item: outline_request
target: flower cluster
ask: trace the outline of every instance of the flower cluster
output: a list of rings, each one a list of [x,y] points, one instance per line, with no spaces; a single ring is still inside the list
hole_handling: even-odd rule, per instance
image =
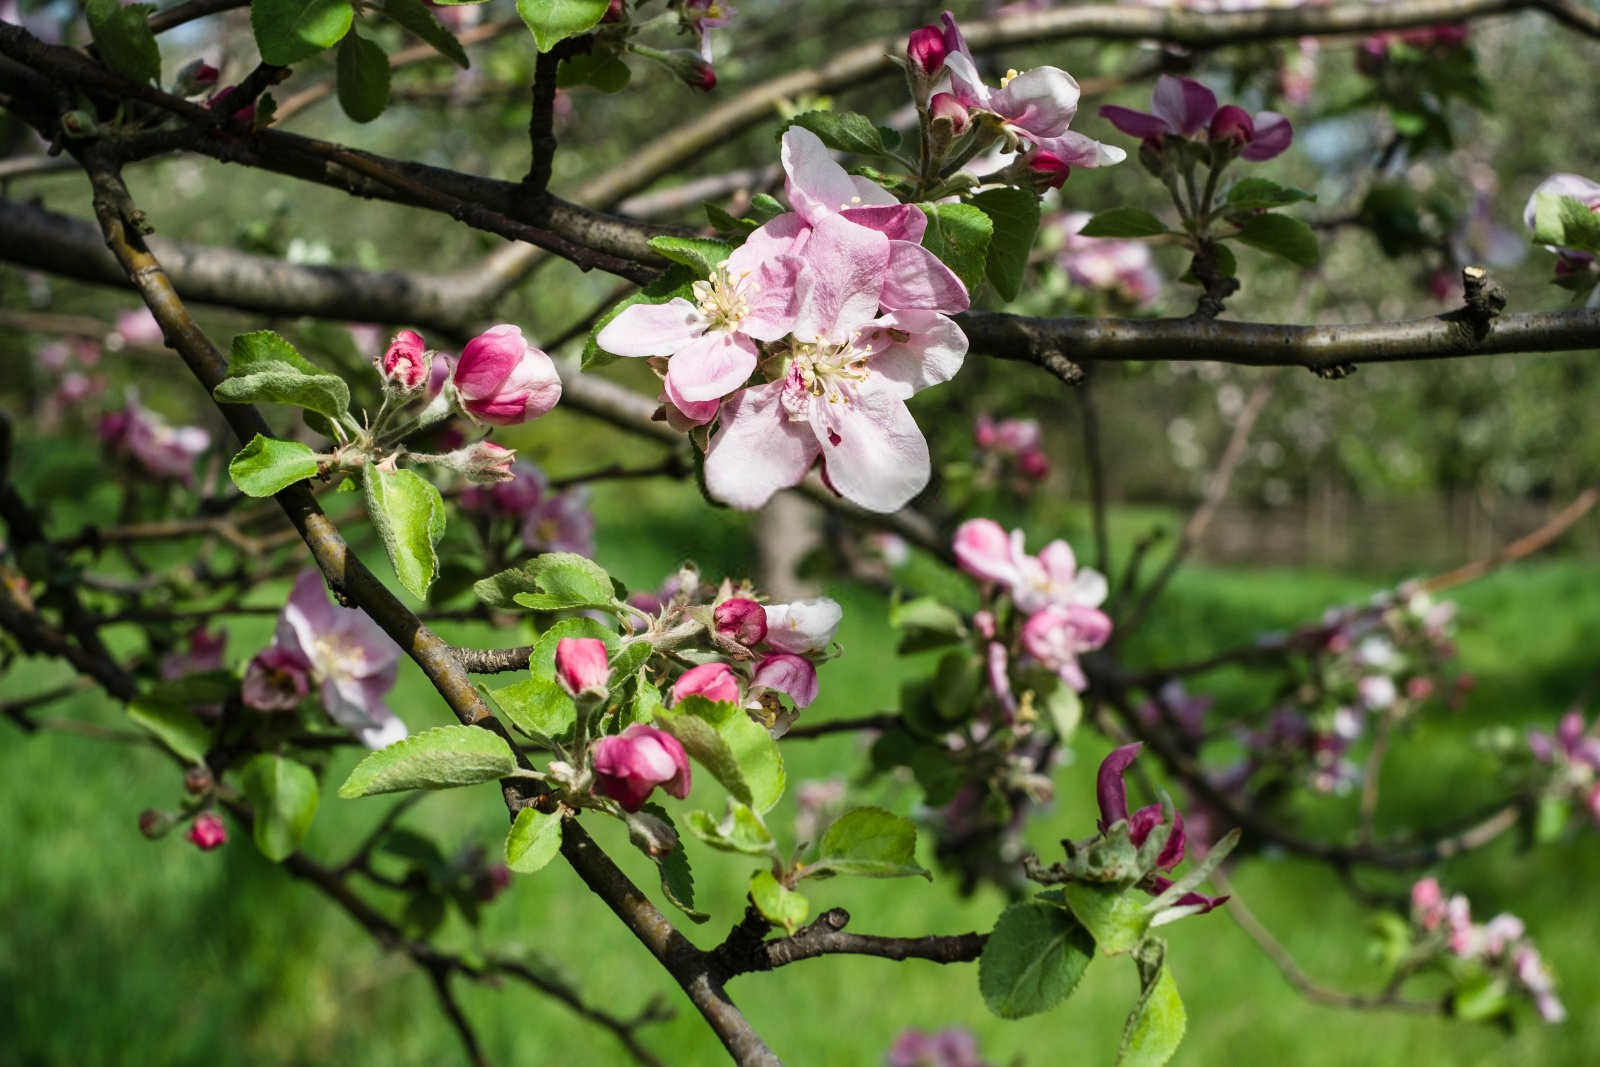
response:
[[[312,569],[300,574],[278,619],[271,645],[250,660],[243,677],[241,697],[245,704],[262,711],[294,710],[316,685],[326,715],[356,735],[368,748],[381,748],[408,735],[405,727],[383,700],[396,681],[400,649],[363,611],[332,605],[324,591],[322,576]]]
[[[508,519],[517,523],[523,545],[531,552],[562,551],[592,557],[595,551],[594,537],[595,523],[586,489],[578,487],[553,493],[543,472],[533,464],[519,460],[509,465],[510,479],[486,486],[470,486],[462,492],[458,502],[464,511],[493,519]]]
[[[1103,835],[1119,822],[1126,822],[1130,840],[1135,847],[1142,847],[1155,829],[1165,823],[1165,815],[1161,804],[1152,804],[1130,813],[1127,806],[1125,772],[1142,750],[1142,743],[1133,743],[1118,747],[1105,757],[1097,770],[1097,801],[1101,816],[1098,826]],[[1182,814],[1174,809],[1171,827],[1155,861],[1156,871],[1170,872],[1183,860],[1187,845]],[[1193,909],[1193,913],[1207,913],[1227,900],[1227,896],[1211,897],[1195,892],[1182,894],[1175,902],[1176,907]],[[1175,884],[1164,875],[1151,872],[1140,882],[1139,886],[1157,897]]]
[[[1569,794],[1575,797],[1585,806],[1593,819],[1600,824],[1600,733],[1600,721],[1594,729],[1587,728],[1582,711],[1574,710],[1563,716],[1553,734],[1531,729],[1527,735],[1528,750],[1539,763],[1550,765],[1555,772],[1550,788],[1555,795]]]
[[[1443,23],[1429,26],[1415,27],[1404,31],[1375,34],[1363,39],[1359,46],[1356,59],[1357,69],[1369,76],[1377,76],[1388,63],[1393,48],[1397,43],[1422,52],[1446,52],[1465,46],[1471,31],[1467,23]]]
[[[1048,475],[1050,467],[1048,458],[1041,449],[1041,434],[1038,421],[1034,419],[1004,419],[996,421],[985,413],[979,413],[975,425],[975,441],[983,461],[997,461],[1002,468],[1012,469],[1029,482],[1039,482]]]
[[[100,438],[112,451],[131,457],[147,474],[160,479],[179,481],[188,486],[193,486],[195,460],[211,446],[211,433],[198,426],[173,427],[159,415],[139,403],[136,393],[130,389],[122,409],[110,412],[101,417],[98,428]]]
[[[1513,914],[1501,913],[1482,924],[1472,922],[1469,898],[1457,893],[1447,899],[1438,881],[1430,877],[1418,881],[1411,889],[1411,918],[1421,934],[1421,951],[1446,952],[1457,961],[1474,962],[1492,972],[1499,973],[1533,1002],[1541,1018],[1552,1024],[1566,1019],[1566,1009],[1554,990],[1554,979],[1533,943],[1525,935],[1525,923]]]
[[[961,569],[1008,595],[1016,608],[1027,616],[1020,629],[1020,643],[1028,655],[1055,673],[1076,691],[1087,689],[1087,680],[1077,659],[1081,653],[1102,647],[1111,635],[1112,621],[1098,609],[1109,591],[1104,576],[1091,568],[1079,568],[1071,548],[1063,539],[1051,542],[1035,556],[1024,552],[1024,534],[1018,529],[1009,534],[992,519],[974,519],[963,522],[956,532],[952,548]],[[990,642],[991,681],[998,690],[1003,682],[1008,651],[1002,641]]]
[[[1084,237],[1080,232],[1092,217],[1088,212],[1069,212],[1060,217],[1058,225],[1063,241],[1055,261],[1074,285],[1091,292],[1107,294],[1115,303],[1131,308],[1147,307],[1160,292],[1165,281],[1155,264],[1150,245],[1142,241],[1121,239]]]
[[[1004,150],[1020,154],[1016,167],[1036,185],[1056,188],[1066,181],[1072,167],[1097,167],[1122,162],[1125,152],[1068,129],[1076,113],[1080,95],[1078,84],[1066,71],[1048,65],[1021,72],[1008,70],[997,89],[986,85],[979,75],[972,54],[950,12],[944,12],[939,26],[928,25],[914,32],[908,41],[907,59],[919,105],[924,99],[936,132],[942,127],[947,138],[970,134],[985,141],[997,138]]]
[[[987,1067],[979,1053],[976,1037],[968,1030],[958,1027],[950,1027],[936,1032],[908,1029],[898,1035],[885,1057],[885,1067]]]
[[[1170,142],[1206,144],[1212,153],[1253,162],[1269,160],[1284,151],[1292,142],[1292,127],[1286,116],[1266,110],[1252,116],[1237,105],[1219,106],[1215,93],[1193,79],[1164,75],[1156,82],[1151,113],[1115,105],[1103,105],[1098,113],[1123,132],[1142,139],[1158,159],[1165,155]]]
[[[866,179],[850,177],[811,131],[792,126],[782,137],[782,159],[792,211],[766,222],[694,289],[695,302],[679,297],[662,304],[635,304],[623,310],[596,335],[600,348],[623,357],[666,357],[664,385],[669,417],[684,425],[718,424],[707,446],[704,478],[713,497],[739,508],[759,508],[779,489],[798,483],[820,458],[826,482],[840,495],[873,511],[895,511],[924,488],[931,471],[927,444],[904,402],[915,392],[954,376],[964,358],[968,342],[948,315],[966,309],[969,297],[961,281],[919,242],[928,221],[921,211]],[[746,384],[757,371],[764,384]]]

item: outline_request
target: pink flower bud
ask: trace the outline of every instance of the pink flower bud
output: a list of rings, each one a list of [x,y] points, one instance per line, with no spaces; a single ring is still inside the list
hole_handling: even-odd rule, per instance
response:
[[[1031,450],[1023,453],[1018,460],[1018,467],[1023,475],[1035,481],[1043,480],[1049,473],[1050,466],[1048,458],[1041,452],[1037,450]]]
[[[575,698],[583,694],[605,694],[608,688],[609,668],[606,646],[599,638],[563,638],[558,642],[555,657],[556,674],[563,688]]]
[[[187,835],[188,839],[203,851],[210,851],[227,842],[227,834],[225,826],[220,817],[210,813],[205,813],[196,818]]]
[[[959,567],[970,575],[984,581],[1010,583],[1018,577],[1011,538],[1001,526],[993,520],[980,518],[965,521],[957,528],[953,541],[953,550]]]
[[[509,868],[503,864],[494,864],[484,869],[476,880],[474,886],[478,900],[483,903],[491,902],[509,887],[512,878]]]
[[[720,635],[747,647],[753,647],[766,638],[768,626],[765,609],[758,603],[747,598],[735,597],[724,601],[716,606],[713,612],[713,624]]]
[[[739,687],[737,679],[726,663],[708,663],[691,668],[679,677],[672,687],[672,701],[674,705],[689,696],[698,695],[714,702],[737,702],[739,698]]]
[[[926,25],[910,33],[907,49],[907,57],[914,70],[925,77],[931,77],[943,68],[949,50],[943,29],[932,25]]]
[[[174,90],[176,95],[187,97],[197,96],[215,86],[219,78],[219,70],[211,66],[202,59],[197,59],[180,69],[175,79]]]
[[[1036,184],[1044,188],[1058,188],[1064,184],[1070,175],[1070,167],[1058,157],[1048,151],[1035,151],[1027,163],[1027,167]]]
[[[1436,929],[1445,917],[1444,899],[1440,885],[1436,879],[1430,877],[1422,879],[1415,883],[1411,890],[1411,901],[1413,914],[1426,931]]]
[[[1239,145],[1246,144],[1252,141],[1255,135],[1254,124],[1249,113],[1236,105],[1225,105],[1217,111],[1210,125],[1210,140],[1215,143],[1227,141]]]
[[[815,666],[804,657],[790,653],[775,653],[764,656],[758,664],[753,676],[752,685],[783,693],[791,698],[797,707],[806,708],[815,700],[818,692],[818,681]]]
[[[949,125],[952,136],[959,136],[965,132],[970,124],[970,114],[967,108],[951,93],[938,93],[932,97],[929,106],[932,122],[943,122]]]
[[[704,92],[710,92],[715,88],[717,81],[713,66],[709,63],[703,62],[695,69],[693,78],[686,83],[692,88]]]
[[[1406,684],[1407,696],[1414,700],[1419,701],[1426,700],[1433,695],[1435,686],[1431,678],[1421,676],[1417,676],[1408,680]]]
[[[423,338],[412,330],[401,330],[394,336],[379,362],[379,369],[387,383],[404,392],[413,392],[424,384],[430,374],[430,363]]]
[[[516,477],[513,467],[515,452],[489,440],[476,442],[440,456],[441,465],[460,472],[473,482],[479,484],[490,484],[510,482]]]
[[[979,414],[976,419],[975,430],[975,438],[978,448],[986,450],[994,448],[999,443],[999,434],[997,426],[991,417],[986,414]]]
[[[593,763],[597,791],[616,800],[628,812],[637,812],[657,785],[664,787],[668,794],[680,799],[688,795],[691,784],[691,773],[686,753],[676,738],[658,728],[637,722],[619,735],[600,739],[593,746]]]
[[[184,788],[186,792],[197,795],[207,793],[214,787],[215,783],[212,773],[205,765],[197,764],[187,769],[184,778]]]
[[[543,415],[553,408],[561,396],[561,383],[553,361],[541,350],[528,344],[517,325],[504,324],[493,327],[468,342],[456,364],[452,379],[463,409],[475,418],[498,425],[514,425]]]
[[[601,18],[601,24],[621,22],[626,16],[626,10],[624,0],[610,0],[607,10]]]

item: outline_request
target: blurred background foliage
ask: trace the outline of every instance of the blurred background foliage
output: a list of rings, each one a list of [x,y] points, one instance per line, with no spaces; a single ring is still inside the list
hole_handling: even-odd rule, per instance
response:
[[[1345,380],[1212,364],[1197,350],[1180,362],[1092,368],[1118,560],[1155,527],[1175,531],[1199,495],[1253,389],[1274,387],[1213,534],[1128,654],[1134,665],[1188,658],[1304,621],[1407,577],[1483,555],[1593,483],[1600,468],[1600,368],[1591,352],[1366,367]],[[11,919],[0,934],[0,1061],[20,1063],[451,1062],[459,1051],[423,977],[237,841],[218,855],[138,837],[131,813],[171,797],[175,774],[158,756],[54,733],[0,747],[0,808],[10,829],[0,899]],[[1160,61],[1245,104],[1291,115],[1297,143],[1260,173],[1317,194],[1298,214],[1320,227],[1323,262],[1309,272],[1245,251],[1232,317],[1331,324],[1434,314],[1455,306],[1462,264],[1487,262],[1517,311],[1566,306],[1545,251],[1528,246],[1519,216],[1530,189],[1553,170],[1600,176],[1600,46],[1526,14],[1475,25],[1470,40],[1483,93],[1452,68],[1453,96],[1369,98],[1385,84],[1357,69],[1355,39],[1163,54],[1146,45],[1081,42],[1015,49],[992,60],[994,70],[1050,62],[1100,84]],[[1548,845],[1506,840],[1441,872],[1486,915],[1503,908],[1522,914],[1559,976],[1571,1019],[1515,1032],[1406,1016],[1353,1016],[1299,1000],[1250,941],[1221,914],[1173,928],[1173,957],[1191,1021],[1176,1063],[1590,1063],[1600,1042],[1600,988],[1589,958],[1600,916],[1590,904],[1600,856],[1592,829]],[[1422,826],[1497,796],[1493,764],[1471,741],[1486,726],[1548,724],[1594,694],[1600,602],[1592,561],[1600,530],[1591,518],[1572,531],[1555,560],[1525,564],[1463,589],[1462,666],[1479,680],[1462,711],[1398,741],[1383,794],[1389,829]],[[94,420],[130,390],[176,423],[199,423],[227,441],[211,403],[163,350],[113,342],[89,375],[99,391],[67,404],[39,351],[63,331],[109,337],[134,298],[0,266],[0,403],[14,421],[13,478],[61,535],[190,498],[110,467],[94,443]],[[1113,1048],[1133,978],[1098,967],[1067,1006],[1017,1024],[983,1010],[972,969],[835,958],[737,982],[732,993],[789,1063],[874,1064],[904,1026],[970,1025],[990,1062],[1048,1064]],[[439,217],[205,160],[176,158],[133,167],[128,181],[162,234],[307,262],[445,272],[467,269],[500,242]],[[942,465],[923,506],[938,515],[986,514],[1090,551],[1079,399],[1033,368],[974,358],[953,386],[924,392],[913,405]],[[904,32],[937,14],[924,4],[748,1],[718,41],[718,90],[707,99],[642,61],[623,93],[563,92],[553,189],[569,196],[671,125],[772,74],[824,61],[844,44]],[[494,0],[466,17],[509,27],[475,50],[470,73],[432,62],[397,72],[395,106],[370,126],[351,123],[328,98],[291,119],[287,128],[397,156],[515,180],[525,171],[532,44],[505,0]],[[560,864],[513,885],[476,931],[452,919],[446,943],[512,945],[570,976],[588,1001],[626,1012],[665,992],[678,1017],[643,1036],[670,1063],[715,1062],[715,1043],[646,954]],[[715,575],[753,573],[761,556],[752,520],[702,503],[691,484],[597,485],[598,559],[633,588],[650,589],[687,556]],[[1360,908],[1327,869],[1267,852],[1236,870],[1235,886],[1313,975],[1341,989],[1373,981]],[[1130,309],[1072,283],[1059,260],[1058,215],[1133,203],[1163,212],[1161,186],[1133,164],[1079,173],[1052,195],[1032,285],[1012,308],[1037,315]],[[906,666],[892,659],[883,597],[821,570],[815,577],[845,605],[844,658],[824,670],[818,720],[892,709]],[[468,1010],[500,1061],[618,1063],[617,1046],[554,1003],[516,991],[472,990]],[[855,928],[892,935],[988,928],[1003,902],[992,888],[965,899],[919,883],[829,884],[826,902],[850,908]],[[621,431],[563,411],[501,437],[557,476],[656,454]],[[495,312],[539,342],[583,319],[614,290],[613,280],[545,262]],[[972,481],[974,420],[983,413],[1040,420],[1051,473],[1030,492]],[[269,325],[348,375],[359,403],[376,401],[372,337],[331,323],[269,322],[209,309],[200,318],[216,338]],[[162,38],[166,70],[203,55],[234,83],[256,63],[244,13],[197,21]],[[1059,803],[1026,831],[1035,849],[1087,829],[1098,743],[1084,734],[1057,782]],[[428,799],[407,820],[452,847],[496,842],[504,815],[469,792]],[[738,913],[746,866],[691,844],[702,898],[718,918],[691,936],[708,945]],[[778,113],[661,184],[775,163]],[[857,776],[864,752],[849,735],[784,745],[792,781]],[[0,179],[3,195],[87,217],[82,175],[48,172]],[[325,803],[308,851],[333,855],[377,818],[377,802]],[[793,109],[830,105],[908,124],[903,88],[886,78]],[[1154,249],[1167,285],[1135,314],[1187,315],[1195,300],[1177,248]],[[1116,144],[1125,141],[1093,114],[1099,103],[1147,104],[1149,79],[1087,95],[1074,128]],[[409,663],[393,704],[414,730],[448,718]],[[1220,675],[1194,687],[1245,716],[1258,704],[1248,678]],[[267,640],[270,614],[229,622],[231,663]],[[64,679],[58,667],[30,663],[4,675],[7,697]],[[22,5],[29,23],[83,36],[72,5]],[[444,631],[463,643],[514,644],[525,635],[461,623]],[[278,101],[331,75],[332,55],[299,66]],[[116,726],[121,712],[85,693],[60,710]],[[899,577],[915,589],[960,587],[920,558]],[[905,811],[914,793],[894,779],[860,794]],[[43,147],[0,115],[0,140],[14,157]],[[202,489],[226,486],[221,443],[202,461]],[[607,826],[600,838],[643,885],[653,881]],[[652,390],[646,367],[621,362],[604,375]],[[1349,798],[1324,798],[1328,827],[1349,824]],[[287,585],[265,583],[250,601],[275,610]],[[370,32],[394,52],[401,34],[384,24]],[[140,652],[138,635],[123,629],[118,652]],[[699,223],[695,202],[663,218]],[[1304,99],[1285,73],[1314,77]]]

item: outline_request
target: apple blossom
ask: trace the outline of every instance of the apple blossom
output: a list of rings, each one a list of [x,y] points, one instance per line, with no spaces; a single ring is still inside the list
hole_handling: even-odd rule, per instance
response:
[[[99,436],[109,446],[130,456],[151,475],[192,484],[195,460],[211,446],[210,432],[198,426],[171,427],[161,416],[140,404],[135,393],[130,389],[123,409],[103,415],[98,426]]]
[[[752,679],[752,689],[765,689],[780,692],[790,697],[798,708],[806,708],[815,700],[818,692],[817,672],[811,661],[792,652],[768,653],[757,663]]]
[[[628,812],[638,811],[655,787],[662,786],[669,795],[681,799],[688,795],[691,785],[691,772],[686,752],[675,737],[657,728],[643,723],[635,723],[618,735],[601,738],[592,747],[596,787],[599,792],[616,800]]]
[[[402,330],[394,335],[388,347],[377,362],[379,370],[387,384],[402,392],[412,392],[422,387],[430,375],[430,361],[423,338],[412,330]]]
[[[1022,626],[1021,641],[1026,651],[1045,666],[1055,671],[1065,683],[1080,692],[1087,688],[1088,682],[1078,662],[1079,654],[1102,647],[1110,637],[1112,624],[1108,616],[1094,608],[1071,604],[1064,606],[1051,605],[1034,612]]]
[[[1600,183],[1579,175],[1570,173],[1557,173],[1544,180],[1531,193],[1525,207],[1523,217],[1525,224],[1530,231],[1535,230],[1539,198],[1544,195],[1577,200],[1592,211],[1600,215]],[[1596,255],[1590,251],[1552,246],[1545,247],[1559,256],[1556,271],[1558,278],[1591,270],[1596,262]]]
[[[186,650],[171,652],[161,660],[158,671],[161,678],[168,681],[175,680],[192,674],[222,669],[224,665],[224,653],[229,635],[226,630],[209,631],[203,627],[198,627],[189,634]]]
[[[842,618],[842,607],[829,597],[818,597],[781,604],[767,605],[765,609],[767,626],[766,644],[779,651],[801,654],[824,651],[833,640]]]
[[[499,425],[513,425],[542,416],[555,406],[561,395],[561,383],[553,361],[541,350],[527,343],[518,326],[502,324],[490,328],[469,341],[455,364],[451,382],[463,410],[473,418]]]
[[[1105,238],[1083,237],[1080,232],[1092,217],[1089,212],[1071,212],[1062,216],[1059,224],[1064,240],[1056,261],[1072,283],[1084,289],[1105,292],[1135,307],[1145,306],[1155,298],[1164,283],[1148,242]]]
[[[210,851],[226,843],[228,837],[225,825],[217,815],[210,813],[203,813],[196,818],[187,835],[188,839],[203,851]]]
[[[909,35],[906,54],[912,69],[925,78],[930,78],[942,70],[952,46],[948,39],[953,22],[948,22],[949,28],[944,29],[931,25],[920,27]]]
[[[293,710],[310,691],[310,663],[302,654],[290,648],[273,645],[255,655],[246,666],[241,687],[241,699],[247,706],[264,711]]]
[[[698,665],[684,672],[675,682],[671,691],[673,705],[690,696],[700,696],[714,702],[738,702],[740,695],[739,683],[731,668],[725,663],[716,662]]]
[[[219,78],[219,70],[210,65],[203,59],[196,59],[180,69],[175,79],[173,91],[178,96],[191,97],[200,95],[215,86]]]
[[[585,695],[604,695],[607,691],[609,676],[609,663],[604,642],[594,638],[563,638],[557,642],[554,665],[557,679],[568,694],[575,698]]]
[[[1116,105],[1103,105],[1098,113],[1124,133],[1159,144],[1165,136],[1193,139],[1213,122],[1219,111],[1216,97],[1207,87],[1191,79],[1164,75],[1156,82],[1151,113]],[[1287,118],[1274,112],[1260,111],[1245,126],[1238,121],[1243,109],[1233,108],[1211,133],[1213,140],[1245,141],[1238,154],[1246,161],[1258,162],[1273,158],[1287,148],[1292,140],[1292,128]]]
[[[744,597],[733,597],[719,603],[713,610],[713,625],[718,634],[745,647],[753,647],[766,639],[768,626],[765,608],[755,601]]]

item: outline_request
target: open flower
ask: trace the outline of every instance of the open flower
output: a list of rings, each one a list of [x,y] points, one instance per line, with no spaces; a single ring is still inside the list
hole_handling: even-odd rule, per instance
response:
[[[1108,595],[1108,585],[1103,575],[1091,568],[1079,568],[1070,544],[1060,539],[1051,542],[1035,557],[1025,552],[1024,532],[1016,529],[1008,535],[1000,525],[992,520],[979,518],[965,521],[957,528],[953,545],[958,564],[963,570],[981,580],[1005,586],[1018,607],[1025,612],[1036,612],[1048,607],[1097,607]]]
[[[1054,670],[1067,685],[1080,692],[1087,688],[1088,682],[1078,661],[1081,653],[1102,647],[1110,637],[1112,626],[1110,618],[1095,608],[1073,605],[1061,606],[1051,605],[1034,612],[1022,626],[1021,641],[1027,652],[1049,669]]]
[[[823,651],[832,642],[842,618],[842,607],[829,597],[817,597],[783,604],[767,605],[765,610],[767,626],[766,643],[772,648],[780,651],[801,654]]]
[[[1238,154],[1245,160],[1255,162],[1271,159],[1286,149],[1292,141],[1292,126],[1287,118],[1275,112],[1261,111],[1251,118],[1232,105],[1224,109],[1223,119],[1214,132],[1210,126],[1219,114],[1218,102],[1212,91],[1193,79],[1164,75],[1156,82],[1151,113],[1115,105],[1103,105],[1098,113],[1124,133],[1146,140],[1160,141],[1166,137],[1194,139],[1204,131],[1214,142],[1230,141],[1242,145]]]
[[[301,572],[278,619],[272,646],[257,659],[270,656],[270,665],[284,674],[300,668],[316,683],[325,709],[330,718],[352,731],[365,745],[376,750],[407,736],[406,726],[388,707],[383,698],[394,687],[400,648],[362,611],[333,605],[325,594],[322,577],[316,570]],[[247,670],[245,690],[249,702],[250,677]]]
[[[131,389],[123,409],[109,413],[101,418],[98,428],[101,439],[109,446],[128,455],[153,476],[193,484],[195,460],[211,446],[211,434],[199,426],[173,427],[155,412],[141,405]]]
[[[620,734],[600,739],[593,745],[593,764],[598,792],[617,800],[626,811],[637,812],[657,785],[664,787],[669,795],[681,799],[688,795],[691,785],[691,772],[686,752],[675,737],[657,728],[643,723],[635,723]]]

